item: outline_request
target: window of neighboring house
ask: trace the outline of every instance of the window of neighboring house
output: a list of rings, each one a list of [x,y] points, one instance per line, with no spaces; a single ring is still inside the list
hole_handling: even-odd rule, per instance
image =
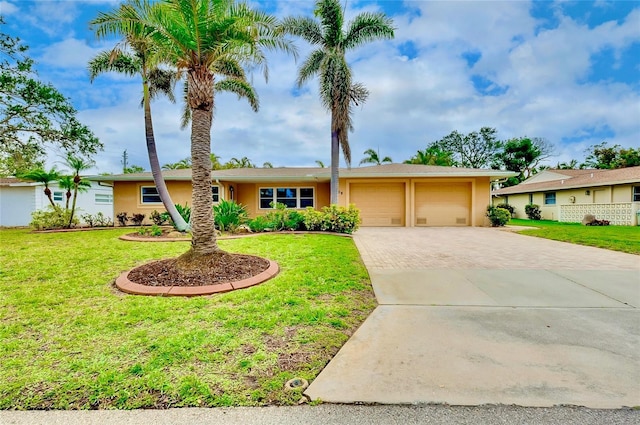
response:
[[[299,209],[314,206],[314,188],[302,188],[282,187],[280,188],[259,188],[260,205],[260,209],[268,209],[273,208],[270,203],[280,203],[284,204],[289,208],[294,208]]]
[[[529,205],[533,204],[533,193],[530,193],[529,196]]]
[[[53,194],[53,200],[57,202],[62,202],[64,197],[64,192],[56,191],[54,191]]]
[[[640,186],[634,186],[632,195],[633,202],[640,202]]]
[[[142,186],[141,189],[141,204],[155,204],[162,203],[161,199],[159,195],[155,186]]]
[[[219,203],[220,198],[219,191],[219,186],[211,186],[212,192],[213,202],[215,203]]]
[[[555,205],[556,203],[556,193],[554,192],[549,192],[544,194],[544,204],[547,205]]]
[[[98,204],[112,204],[113,202],[113,196],[112,194],[108,194],[96,193],[95,196],[95,203]]]

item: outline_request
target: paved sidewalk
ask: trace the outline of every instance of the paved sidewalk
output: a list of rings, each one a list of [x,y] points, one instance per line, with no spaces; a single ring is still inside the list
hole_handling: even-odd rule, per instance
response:
[[[356,232],[355,240],[370,275],[379,306],[314,381],[306,392],[311,398],[334,402],[416,403],[446,403],[455,405],[512,404],[527,406],[581,405],[602,408],[615,408],[640,405],[640,257],[628,254],[530,237],[488,228],[416,228],[412,229],[366,228]]]

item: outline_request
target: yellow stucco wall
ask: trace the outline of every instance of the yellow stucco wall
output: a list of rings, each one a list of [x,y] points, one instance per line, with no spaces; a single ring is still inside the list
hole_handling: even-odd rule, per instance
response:
[[[269,212],[271,209],[259,209],[259,188],[280,188],[284,187],[295,188],[314,188],[314,203],[316,210],[329,205],[330,194],[329,183],[289,182],[261,182],[259,183],[248,183],[234,184],[236,193],[235,198],[237,202],[245,206],[250,217],[254,217],[258,215],[263,215]]]
[[[556,193],[556,205],[544,205],[544,192],[533,193],[533,204],[539,205],[542,213],[542,218],[546,220],[559,220],[559,205],[568,204],[586,204],[609,203],[625,203],[632,202],[632,191],[633,185],[629,184],[624,185],[606,186],[550,191]],[[515,213],[516,218],[527,218],[524,207],[530,203],[530,194],[526,193],[505,196],[494,199],[493,204],[496,205],[505,202],[516,208]]]
[[[113,186],[114,202],[114,215],[124,211],[130,216],[137,213],[145,214],[146,216],[144,223],[150,225],[149,214],[155,210],[163,213],[165,209],[162,203],[154,204],[143,204],[141,200],[141,187],[154,187],[154,182],[131,182],[115,181]],[[186,203],[191,205],[191,181],[167,181],[166,184],[174,203],[183,205]]]

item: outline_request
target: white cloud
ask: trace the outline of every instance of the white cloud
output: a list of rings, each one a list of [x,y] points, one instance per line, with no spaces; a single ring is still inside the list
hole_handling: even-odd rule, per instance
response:
[[[42,64],[50,65],[57,68],[78,68],[85,69],[89,60],[99,53],[102,49],[88,46],[85,41],[74,38],[67,38],[61,41],[51,44],[42,54],[37,60]]]
[[[6,16],[9,15],[13,14],[19,11],[19,8],[14,4],[10,2],[6,1],[0,1],[0,15]]]

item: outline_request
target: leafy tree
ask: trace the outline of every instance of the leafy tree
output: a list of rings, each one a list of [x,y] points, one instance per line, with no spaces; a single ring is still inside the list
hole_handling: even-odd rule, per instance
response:
[[[370,148],[364,151],[364,155],[367,155],[360,161],[359,165],[366,164],[373,164],[380,165],[385,162],[390,163],[394,161],[388,156],[383,157],[385,158],[380,159],[379,152],[375,151],[375,150]]]
[[[500,151],[503,143],[496,138],[497,129],[488,127],[482,127],[479,132],[474,132],[464,135],[456,131],[451,132],[451,133],[433,144],[443,151],[452,153],[455,164],[463,167],[474,168],[487,168],[494,162],[496,154]]]
[[[174,163],[163,164],[162,168],[164,170],[187,169],[191,169],[191,159],[192,158],[188,157]]]
[[[599,144],[593,145],[587,149],[587,156],[584,163],[579,168],[613,169],[640,166],[640,148],[636,149],[632,148],[623,148],[619,145],[608,146],[605,141]]]
[[[353,105],[358,105],[367,99],[369,93],[362,84],[353,82],[350,68],[345,57],[345,53],[367,42],[382,38],[390,39],[394,37],[394,30],[391,20],[382,13],[362,13],[357,16],[343,30],[344,12],[339,0],[316,0],[314,13],[318,20],[307,17],[288,17],[283,22],[283,29],[290,34],[301,37],[315,47],[299,69],[296,83],[299,88],[315,75],[319,75],[321,103],[331,114],[331,203],[336,205],[338,197],[339,149],[341,147],[347,166],[351,161],[351,154],[348,137],[348,131],[353,130],[351,115]]]
[[[433,165],[438,166],[455,166],[452,152],[442,150],[442,148],[434,144],[432,144],[423,150],[418,150],[416,154],[408,160],[404,161],[404,163],[409,164]]]
[[[59,172],[53,167],[47,173],[43,168],[39,168],[23,173],[17,176],[23,179],[36,181],[44,184],[44,192],[53,208],[57,210],[58,207],[53,200],[51,191],[49,187],[50,182],[58,180],[60,176]]]
[[[103,38],[106,34],[115,33],[123,37],[125,43],[131,47],[131,51],[124,51],[118,45],[109,51],[103,51],[89,62],[89,71],[92,82],[101,73],[112,71],[131,76],[139,75],[142,80],[142,105],[144,110],[145,136],[147,151],[152,174],[158,194],[165,208],[179,231],[186,231],[190,225],[183,219],[177,210],[168,190],[162,174],[157,152],[150,105],[151,100],[161,95],[165,95],[171,102],[175,102],[173,91],[177,77],[176,73],[160,67],[149,35],[149,29],[133,28],[129,26],[132,21],[144,15],[146,11],[146,3],[135,0],[121,6],[111,13],[103,14],[91,24],[96,26],[96,35]],[[109,20],[112,24],[108,33],[100,23],[105,20]],[[125,174],[129,171],[125,165]]]
[[[123,173],[126,174],[141,173],[145,171],[144,167],[137,165],[136,164],[123,168]]]
[[[191,250],[179,262],[182,267],[189,267],[198,257],[219,251],[215,236],[212,212],[211,181],[211,131],[215,94],[219,91],[228,91],[247,99],[254,110],[258,110],[258,98],[243,69],[244,64],[262,66],[266,73],[266,59],[262,48],[281,48],[287,51],[293,51],[291,45],[278,28],[276,18],[252,9],[244,3],[237,4],[232,0],[169,0],[151,3],[147,0],[131,0],[120,7],[127,10],[136,9],[124,23],[117,14],[101,14],[94,22],[98,35],[121,34],[124,25],[128,34],[148,38],[155,55],[175,68],[187,78],[187,102],[191,118],[192,196],[192,239]]]
[[[517,172],[517,176],[509,178],[504,186],[509,186],[517,184],[528,178],[537,172],[537,168],[540,162],[550,156],[554,147],[544,139],[540,138],[532,138],[522,137],[520,138],[514,138],[504,142],[502,151],[497,154],[493,165],[497,168],[504,168],[507,170]]]
[[[34,61],[25,55],[28,49],[19,39],[0,32],[0,175],[17,175],[27,171],[42,168],[46,147],[57,147],[66,152],[74,152],[85,155],[96,153],[103,146],[89,129],[76,119],[76,111],[67,98],[52,86],[38,80],[34,67]],[[5,23],[0,16],[0,25]]]

